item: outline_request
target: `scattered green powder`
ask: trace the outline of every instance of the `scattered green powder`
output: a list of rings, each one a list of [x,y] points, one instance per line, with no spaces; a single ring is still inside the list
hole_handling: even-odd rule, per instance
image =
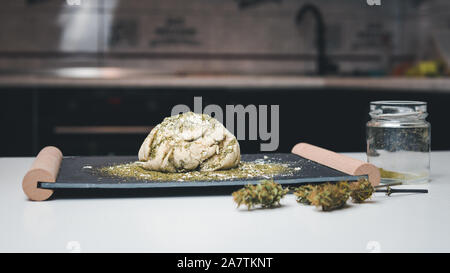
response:
[[[102,175],[115,177],[126,178],[148,181],[181,181],[216,181],[240,179],[265,178],[271,178],[277,175],[289,175],[295,170],[284,164],[253,162],[241,162],[238,167],[226,170],[208,171],[195,171],[180,173],[169,173],[147,170],[141,167],[139,162],[132,162],[128,163],[104,167],[97,169]]]

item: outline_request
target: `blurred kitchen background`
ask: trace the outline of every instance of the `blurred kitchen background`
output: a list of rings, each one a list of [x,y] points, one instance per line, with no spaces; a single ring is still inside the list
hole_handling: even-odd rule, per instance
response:
[[[202,96],[203,104],[232,105],[280,105],[280,142],[277,152],[289,152],[294,144],[304,141],[341,152],[365,151],[365,124],[368,120],[369,102],[373,100],[421,100],[429,103],[433,150],[450,150],[450,131],[447,127],[450,108],[450,0],[381,0],[381,5],[369,5],[377,0],[143,0],[2,0],[0,6],[0,156],[31,156],[47,145],[56,145],[67,155],[136,154],[141,143],[152,127],[170,114],[173,106],[183,103],[193,108],[194,96]],[[242,153],[259,153],[261,140],[241,140]]]

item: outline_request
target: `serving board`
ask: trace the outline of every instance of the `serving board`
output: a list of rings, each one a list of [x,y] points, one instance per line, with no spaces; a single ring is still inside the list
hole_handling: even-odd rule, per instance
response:
[[[177,194],[227,194],[247,184],[255,184],[265,177],[256,177],[249,179],[235,179],[216,181],[161,181],[139,180],[135,178],[126,178],[106,176],[94,170],[102,167],[131,162],[138,160],[136,156],[96,156],[94,157],[63,157],[59,172],[55,182],[38,182],[37,187],[43,189],[48,189],[74,193],[99,192],[117,193],[121,191],[130,193],[138,191],[142,193],[150,193],[167,194],[171,192]],[[294,170],[289,174],[274,175],[273,179],[284,186],[299,186],[305,184],[340,181],[344,180],[349,181],[355,181],[365,176],[352,176],[310,160],[304,158],[295,154],[281,153],[273,154],[245,154],[241,155],[241,161],[257,161],[286,164]]]

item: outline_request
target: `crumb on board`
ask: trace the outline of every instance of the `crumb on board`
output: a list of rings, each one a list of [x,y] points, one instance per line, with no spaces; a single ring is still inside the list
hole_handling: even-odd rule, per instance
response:
[[[257,161],[253,162],[241,162],[238,167],[226,170],[208,171],[196,171],[177,173],[166,173],[155,171],[147,170],[141,167],[139,162],[132,162],[98,168],[94,170],[101,173],[101,175],[106,176],[124,178],[130,178],[138,180],[151,181],[157,181],[161,182],[166,181],[177,181],[181,182],[196,181],[219,181],[239,179],[266,178],[271,178],[278,175],[285,176],[293,174],[294,169],[289,167],[287,164],[272,163]]]

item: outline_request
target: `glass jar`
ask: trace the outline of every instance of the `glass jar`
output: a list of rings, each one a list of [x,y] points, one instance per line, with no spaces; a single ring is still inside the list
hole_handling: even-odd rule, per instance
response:
[[[424,183],[429,181],[430,163],[431,125],[425,120],[428,115],[426,102],[414,101],[376,101],[370,103],[370,115],[372,119],[367,124],[366,130],[367,150],[367,161],[380,168],[382,183],[401,182],[408,184]]]

